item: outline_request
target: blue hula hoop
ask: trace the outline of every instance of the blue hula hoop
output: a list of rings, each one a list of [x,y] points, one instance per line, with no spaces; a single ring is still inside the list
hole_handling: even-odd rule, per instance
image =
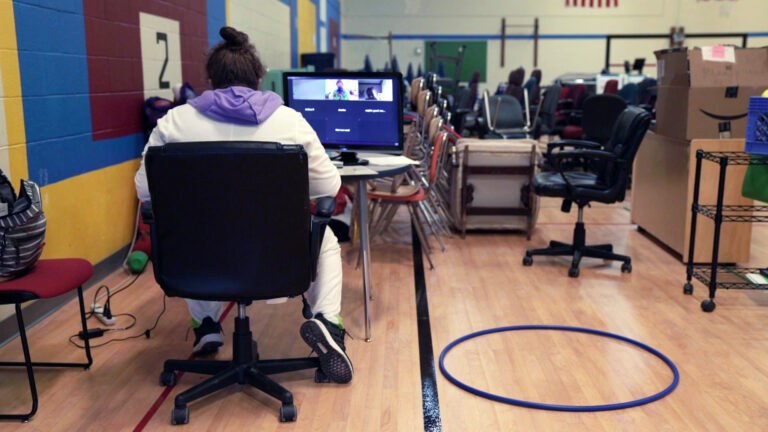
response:
[[[577,412],[587,412],[616,410],[639,406],[658,400],[668,395],[676,388],[679,382],[679,373],[675,364],[667,357],[657,350],[641,342],[619,335],[603,331],[578,327],[547,325],[520,325],[494,328],[480,331],[466,335],[455,340],[445,347],[441,353],[439,360],[439,366],[442,373],[450,382],[466,391],[491,400],[529,408],[547,410]],[[576,406],[532,402],[496,395],[474,388],[459,381],[448,372],[444,364],[445,357],[449,351],[457,345],[469,339],[493,333],[518,330],[553,330],[577,332],[601,336],[619,340],[637,346],[661,359],[672,371],[674,375],[673,382],[665,389],[653,395],[632,401],[612,404]]]

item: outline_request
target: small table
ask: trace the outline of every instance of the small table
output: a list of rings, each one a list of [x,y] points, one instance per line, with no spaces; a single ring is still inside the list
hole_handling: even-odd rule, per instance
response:
[[[360,233],[360,239],[362,251],[362,264],[364,299],[365,327],[365,342],[371,342],[371,323],[369,302],[372,296],[373,286],[370,267],[370,250],[368,226],[368,198],[366,181],[371,179],[394,176],[408,171],[414,164],[408,163],[393,165],[374,165],[375,157],[364,156],[371,161],[371,165],[363,166],[375,172],[356,173],[357,166],[346,166],[339,169],[343,183],[349,183],[356,182],[357,190],[355,199],[358,206]]]

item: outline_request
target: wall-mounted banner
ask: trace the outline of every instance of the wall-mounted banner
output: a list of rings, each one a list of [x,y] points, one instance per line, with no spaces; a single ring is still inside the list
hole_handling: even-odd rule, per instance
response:
[[[597,7],[603,7],[608,8],[615,7],[619,7],[619,0],[565,0],[565,7],[588,7],[592,8]]]

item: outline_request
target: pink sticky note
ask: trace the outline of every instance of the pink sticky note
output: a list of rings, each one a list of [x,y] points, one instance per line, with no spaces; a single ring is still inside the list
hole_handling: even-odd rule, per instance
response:
[[[713,46],[712,47],[712,57],[721,59],[725,58],[726,52],[725,46],[717,45]]]

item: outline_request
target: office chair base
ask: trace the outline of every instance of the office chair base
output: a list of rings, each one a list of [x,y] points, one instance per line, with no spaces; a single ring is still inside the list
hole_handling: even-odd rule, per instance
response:
[[[177,381],[176,371],[204,374],[213,376],[176,396],[171,420],[173,425],[189,423],[189,411],[188,404],[231,385],[240,384],[248,384],[282,402],[279,418],[281,422],[296,421],[297,411],[293,401],[292,393],[267,375],[316,368],[315,382],[327,382],[327,377],[323,380],[324,374],[319,369],[320,364],[318,358],[302,358],[271,360],[259,360],[256,344],[252,339],[248,317],[236,317],[233,341],[233,357],[232,361],[216,360],[167,360],[164,365],[164,369],[160,376],[160,384],[166,386],[174,386]]]
[[[631,273],[632,269],[630,257],[613,253],[613,248],[612,244],[585,245],[585,231],[583,222],[577,222],[574,232],[574,244],[569,244],[556,241],[551,241],[548,248],[534,249],[527,250],[523,260],[523,266],[531,266],[533,263],[533,256],[572,256],[573,260],[568,272],[569,277],[579,277],[579,266],[582,258],[586,257],[602,259],[612,261],[622,261],[621,271],[624,273]]]

